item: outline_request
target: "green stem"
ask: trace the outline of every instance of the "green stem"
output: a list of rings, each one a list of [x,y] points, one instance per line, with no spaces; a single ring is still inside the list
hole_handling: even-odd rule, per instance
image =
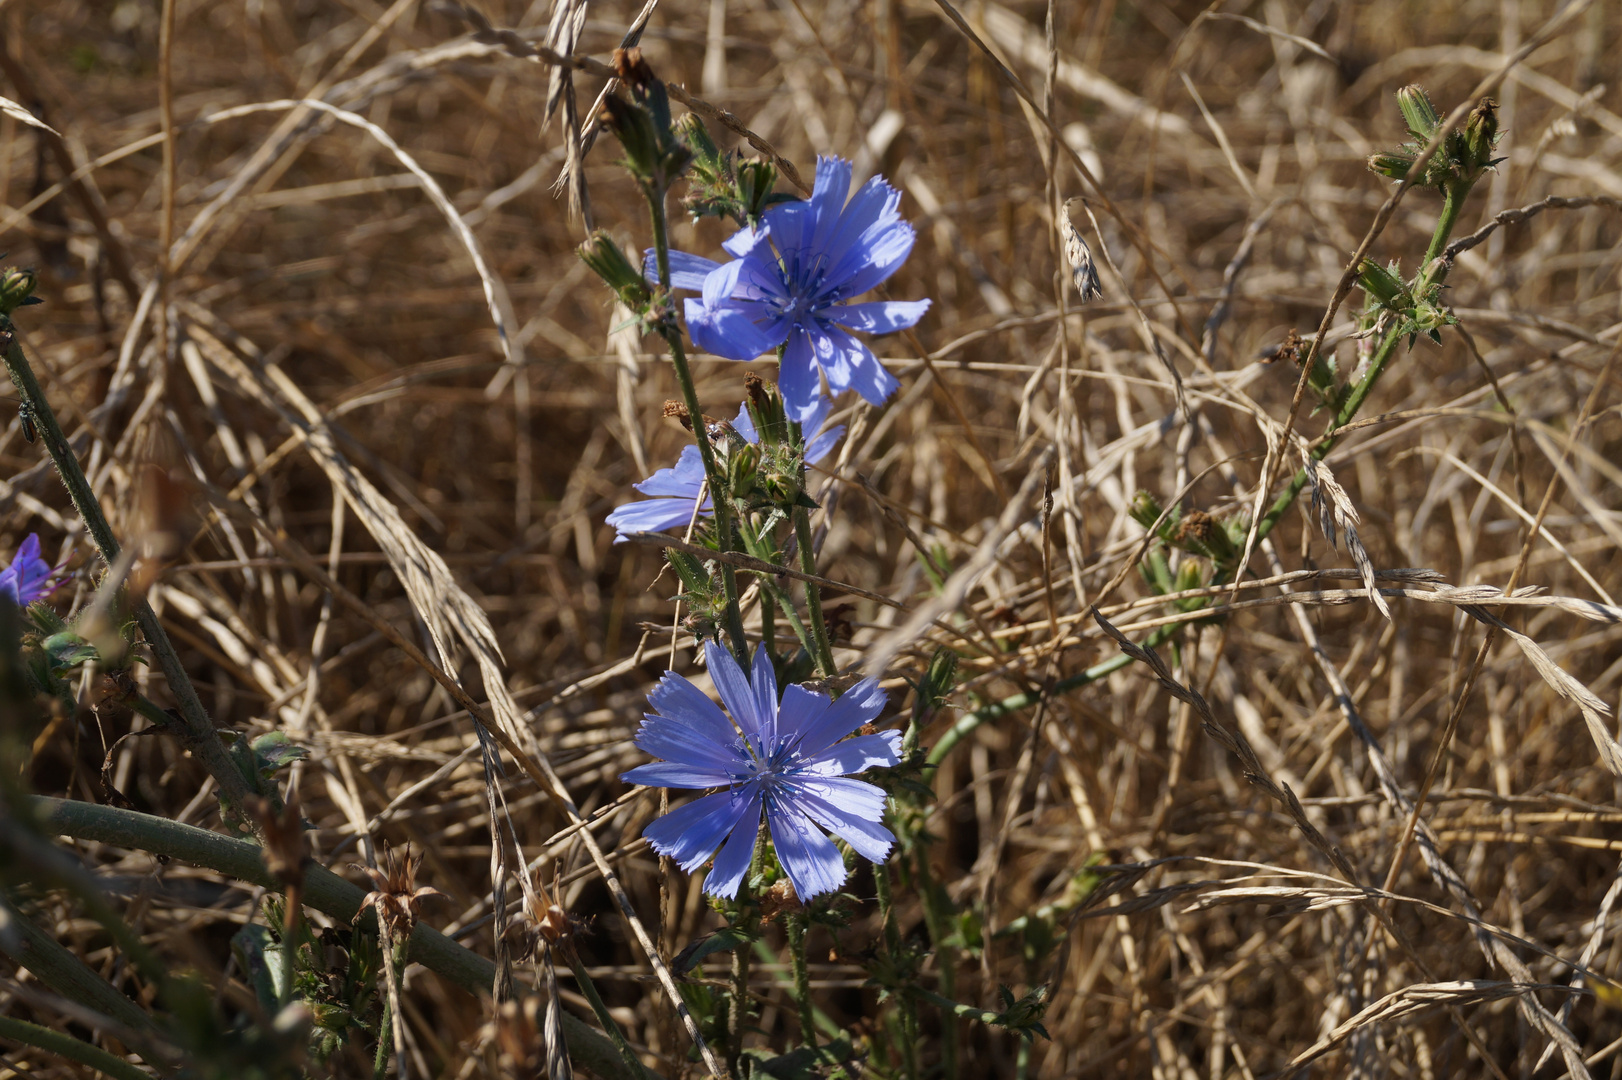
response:
[[[706,475],[719,541],[723,550],[739,550],[734,533],[733,512],[728,495],[730,489],[719,469],[704,423],[703,415],[679,330],[672,321],[662,324],[661,333],[669,349],[677,380],[689,417]],[[749,670],[750,660],[742,619],[735,571],[731,565],[721,562],[720,569],[726,603],[726,628],[736,657],[745,671]],[[670,288],[668,226],[666,218],[663,191],[650,187],[645,189],[650,211],[660,283],[667,293]]]
[[[563,955],[574,976],[579,988],[631,1075],[640,1077],[646,1075],[643,1064],[610,1014],[587,971],[573,948],[566,944],[554,951]]]
[[[34,1046],[56,1056],[84,1064],[118,1080],[152,1080],[149,1074],[104,1050],[66,1034],[35,1024],[0,1015],[0,1038]]]
[[[1460,182],[1443,187],[1444,204],[1415,282],[1415,294],[1423,296],[1432,286],[1445,282],[1447,266],[1437,261],[1450,239],[1474,182]],[[1370,362],[1363,378],[1351,391],[1326,432],[1312,451],[1313,460],[1323,460],[1339,441],[1333,434],[1353,420],[1367,399],[1396,350],[1403,336],[1394,325],[1386,333]],[[1298,471],[1264,516],[1257,529],[1257,543],[1265,539],[1308,484],[1309,476],[1304,468]]]
[[[819,586],[814,582],[807,579],[804,583],[809,623],[816,647],[813,653],[819,674],[823,678],[832,678],[836,671],[825,619],[821,607]],[[808,576],[816,576],[817,569],[808,509],[797,504],[792,511],[801,570]]]
[[[393,1049],[394,1014],[392,1005],[394,994],[384,993],[382,1004],[382,1016],[380,1024],[379,1037],[373,1064],[373,1080],[386,1080],[389,1057]],[[386,959],[388,947],[385,939],[384,950]]]
[[[285,886],[265,868],[258,845],[154,816],[109,806],[34,796],[25,800],[43,831],[175,858],[280,894]],[[409,958],[475,996],[487,996],[495,975],[495,964],[420,922],[411,934]],[[610,1041],[566,1010],[560,1018],[575,1063],[608,1080],[641,1080],[643,1073],[628,1073]],[[354,923],[366,890],[313,863],[306,868],[304,904],[342,922]],[[67,983],[95,996],[92,1006],[135,1028],[150,1027],[150,1019],[118,992],[90,973],[94,987],[82,987],[83,979]],[[362,924],[371,925],[374,918],[369,912]],[[48,983],[60,992],[73,997],[54,983]],[[0,948],[6,947],[5,935],[0,935]],[[124,1012],[114,1012],[122,1000]],[[57,943],[39,931],[46,942]]]
[[[246,779],[232,763],[209,716],[205,711],[170,639],[146,599],[130,595],[129,600],[140,630],[165,676],[185,724],[185,743],[218,784],[222,815],[230,826],[247,831],[240,809],[250,793]],[[32,410],[43,440],[74,505],[108,567],[114,567],[122,551],[71,446],[52,411],[15,334],[11,319],[0,315],[0,334],[5,340],[5,365],[24,403]]]
[[[808,655],[815,656],[814,644],[794,606],[791,597],[763,574],[760,578],[761,588],[768,594],[782,611],[791,628]],[[762,604],[762,612],[769,610],[769,605]]]
[[[795,996],[802,1030],[802,1039],[806,1046],[815,1049],[817,1045],[816,1028],[810,991],[806,946],[808,918],[803,912],[788,914],[784,920],[793,975]]]
[[[917,1036],[918,1028],[916,1005],[913,994],[918,990],[915,980],[910,980],[896,995],[901,1029],[902,1076],[909,1080],[918,1080]],[[902,943],[893,903],[888,864],[875,864],[873,868],[876,895],[880,908],[886,950],[893,964],[899,965]]]
[[[951,924],[950,900],[934,877],[929,864],[928,849],[918,836],[914,838],[915,887],[922,903],[924,917],[935,951],[938,980],[942,993],[950,997],[955,996],[955,979],[959,953],[951,942],[953,931]],[[957,1080],[958,1066],[959,1032],[955,1017],[943,1013],[941,1020],[942,1036],[940,1049],[942,1076],[947,1080]]]
[[[740,1075],[739,1068],[743,1047],[743,1030],[747,1020],[749,999],[748,984],[750,961],[750,950],[746,942],[733,949],[731,956],[731,991],[728,1016],[728,1030],[727,1063],[729,1073],[735,1077]]]

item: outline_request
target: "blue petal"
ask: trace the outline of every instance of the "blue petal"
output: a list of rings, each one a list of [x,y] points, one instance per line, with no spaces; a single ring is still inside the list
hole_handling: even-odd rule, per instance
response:
[[[748,764],[734,748],[738,738],[728,730],[720,739],[708,725],[696,725],[649,713],[633,738],[634,745],[649,755],[670,762],[705,770],[723,779],[709,781],[701,786],[713,786],[732,783]],[[846,773],[860,770],[847,768]]]
[[[622,774],[620,778],[624,782],[643,786],[686,789],[707,789],[730,786],[734,777],[729,773],[678,763],[654,762],[634,768]]]
[[[675,809],[649,824],[643,834],[656,851],[675,860],[684,871],[692,872],[712,855],[725,837],[737,827],[748,807],[748,800],[734,797],[733,792],[720,792],[699,799]]]
[[[828,777],[841,776],[861,772],[874,767],[891,767],[900,763],[901,732],[891,730],[868,735],[862,735],[837,743],[819,754],[811,755],[802,753],[804,760],[799,773]],[[642,746],[639,735],[637,745]]]
[[[694,290],[702,290],[704,278],[721,264],[712,260],[684,252],[672,250],[668,253],[672,288]],[[654,249],[648,249],[645,253],[643,272],[650,284],[659,284],[659,278],[656,253]]]
[[[752,445],[759,445],[760,437],[754,426],[747,404],[743,404],[732,422],[732,426],[735,432],[747,442]]]
[[[764,222],[757,228],[745,225],[722,243],[722,247],[736,258],[742,259],[747,256],[771,235],[771,227],[769,222]]]
[[[734,302],[723,302],[718,308],[707,308],[700,299],[687,299],[685,307],[689,333],[695,346],[700,350],[733,360],[750,360],[774,349],[783,342],[781,337],[776,338],[756,325]]]
[[[616,543],[632,533],[641,532],[659,532],[678,527],[685,528],[693,519],[695,499],[659,498],[625,504],[608,515],[606,523],[616,530]],[[704,513],[712,512],[707,500]]]
[[[760,719],[760,738],[767,748],[775,747],[778,734],[778,696],[774,668],[768,651],[763,644],[755,652],[751,684],[754,707]]]
[[[862,246],[864,238],[869,239],[901,222],[899,212],[900,192],[876,176],[869,179],[845,208],[837,228],[824,249],[827,271],[824,281],[825,288],[838,288],[868,260]],[[843,295],[858,295],[855,291]]]
[[[807,464],[816,464],[823,460],[832,451],[846,431],[845,425],[836,425],[820,434],[806,445],[805,460]]]
[[[721,302],[732,298],[744,263],[739,260],[717,266],[704,280],[702,288],[702,299],[706,308],[713,311]]]
[[[814,213],[810,204],[803,200],[771,207],[763,216],[770,228],[773,240],[778,249],[787,256],[789,252],[797,253],[806,246],[814,224]]]
[[[800,684],[790,684],[784,691],[779,711],[778,728],[784,741],[795,744],[803,755],[806,732],[820,730],[824,716],[834,703],[828,695],[813,691]],[[848,734],[850,728],[834,738]],[[818,747],[817,752],[827,747],[823,745]]]
[[[794,783],[794,804],[816,822],[850,845],[859,855],[877,864],[885,861],[895,841],[894,835],[881,822],[886,806],[886,796],[882,790],[865,782],[840,778],[811,780]]]
[[[775,702],[769,715],[764,716],[758,711],[753,687],[729,651],[712,640],[706,647],[706,662],[721,699],[745,735],[758,738],[768,718],[775,729]]]
[[[803,758],[814,759],[836,743],[881,713],[887,702],[887,696],[874,678],[867,678],[855,685],[820,713],[804,717],[792,730],[788,726],[788,697],[784,699],[784,730],[797,731],[799,738],[798,749]]]
[[[835,891],[846,881],[846,871],[842,858],[833,843],[797,807],[785,803],[772,808],[767,815],[772,839],[779,859],[801,901]]]
[[[711,895],[729,899],[733,898],[750,866],[758,834],[761,809],[761,797],[758,785],[749,785],[732,796],[742,806],[731,828],[732,836],[716,857],[715,862],[705,880],[704,891]]]
[[[836,267],[831,268],[825,280],[831,284],[837,282],[837,295],[830,295],[828,299],[849,299],[873,289],[893,275],[907,259],[915,243],[916,235],[912,226],[905,222],[896,222],[873,231],[850,250]]]
[[[930,308],[931,301],[926,299],[917,301],[883,301],[829,306],[819,310],[820,317],[851,330],[875,334],[886,334],[913,327]]]
[[[851,161],[831,156],[818,156],[817,173],[811,200],[814,222],[811,235],[806,238],[808,246],[819,256],[825,252],[841,220],[849,193],[852,170]]]
[[[701,454],[695,444],[688,444],[682,451],[675,466],[660,470],[634,486],[637,491],[651,496],[696,499],[705,478]]]
[[[648,695],[649,704],[662,716],[683,723],[706,734],[710,741],[732,746],[739,734],[724,712],[699,688],[683,676],[667,671]]]
[[[780,363],[779,374],[779,389],[783,397],[786,413],[792,418],[804,424],[807,418],[813,415],[819,401],[823,400],[814,365],[814,352],[809,334],[801,326],[796,326],[788,335],[786,349]]]
[[[40,542],[36,533],[31,533],[20,544],[9,567],[0,576],[0,590],[12,596],[20,606],[26,606],[51,591],[53,567],[40,558]]]
[[[824,323],[819,328],[826,343],[826,354],[823,340],[812,334],[812,339],[818,349],[819,360],[830,385],[838,390],[855,389],[870,405],[881,406],[899,387],[899,381],[885,369],[867,346],[837,327]]]

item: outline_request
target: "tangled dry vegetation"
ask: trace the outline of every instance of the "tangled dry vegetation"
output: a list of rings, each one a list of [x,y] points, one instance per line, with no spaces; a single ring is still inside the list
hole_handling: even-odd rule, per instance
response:
[[[807,177],[822,152],[894,181],[920,242],[889,293],[935,300],[917,335],[875,342],[904,389],[885,410],[840,401],[851,434],[820,472],[821,574],[905,605],[836,597],[840,663],[855,671],[886,650],[892,726],[912,709],[908,686],[942,643],[960,652],[962,682],[922,742],[956,741],[933,778],[933,866],[966,917],[956,999],[998,1010],[997,987],[1050,986],[1045,1041],[962,1024],[962,1075],[1263,1077],[1316,1058],[1324,1075],[1618,1075],[1622,1023],[1584,989],[1618,969],[1622,786],[1606,764],[1622,672],[1622,418],[1622,253],[1622,9],[1601,0],[1538,39],[1554,3],[1058,3],[1054,50],[1037,1],[962,3],[956,10],[1050,114],[1065,143],[933,0],[668,0],[651,11],[640,45],[657,74],[724,110]],[[552,187],[565,158],[559,124],[542,125],[550,70],[428,4],[291,0],[176,5],[165,118],[157,3],[0,5],[7,95],[37,109],[62,140],[0,116],[1,247],[39,271],[43,305],[18,314],[23,342],[120,536],[178,541],[134,568],[219,727],[286,734],[310,753],[292,772],[316,862],[342,873],[408,841],[423,854],[421,919],[486,956],[493,950],[491,813],[499,813],[571,915],[593,922],[579,949],[615,1016],[658,1073],[701,1075],[660,985],[564,813],[511,761],[491,792],[469,714],[403,647],[441,656],[471,695],[519,718],[573,797],[651,934],[674,951],[716,925],[692,878],[660,867],[639,837],[660,797],[621,784],[648,687],[667,665],[693,671],[692,639],[671,633],[674,585],[654,547],[614,543],[603,517],[689,438],[660,408],[676,391],[667,363],[617,325],[605,291],[574,255],[586,228]],[[1403,136],[1392,93],[1417,81],[1445,112],[1488,92],[1499,101],[1503,161],[1467,205],[1456,236],[1553,195],[1587,200],[1506,223],[1458,257],[1445,297],[1461,324],[1401,351],[1319,481],[1333,546],[1306,494],[1254,554],[1228,618],[1196,624],[1149,590],[1135,568],[1146,534],[1127,512],[1139,489],[1225,522],[1275,496],[1326,419],[1303,400],[1285,437],[1299,370],[1276,347],[1315,330],[1392,187],[1363,162]],[[80,710],[31,733],[33,792],[135,808],[218,830],[208,776],[174,738],[119,738],[149,724],[89,689]],[[166,961],[198,968],[228,1010],[250,1008],[229,939],[264,914],[263,889],[115,844],[65,841]],[[502,1075],[488,1004],[414,965],[402,996],[404,1059],[422,1077]],[[88,603],[100,570],[49,463],[12,420],[0,439],[7,551],[31,531],[77,554],[58,608]],[[815,939],[811,983],[832,1022],[866,1039],[881,1007],[862,960],[883,937],[867,898],[845,932]],[[604,137],[585,158],[586,211],[630,249],[647,241],[643,210]],[[74,904],[45,895],[31,916],[138,1001],[143,980]],[[1061,286],[1056,208],[1085,194],[1105,295],[1083,309]],[[1440,207],[1434,193],[1410,191],[1368,250],[1415,270]],[[1091,606],[1136,642],[1159,620],[1186,621],[1159,650],[1165,681],[1142,662],[1044,697],[1043,690],[1120,655]],[[87,1035],[16,963],[5,961],[5,1012]],[[797,1029],[782,963],[755,966],[762,1047]],[[575,52],[606,61],[642,5],[590,3]],[[698,357],[699,395],[717,416],[735,410],[747,365]],[[532,42],[544,39],[549,5],[502,0],[482,13]],[[505,357],[480,275],[425,174],[473,234],[508,329]],[[6,1075],[78,1076],[61,1058],[21,1045]],[[1329,331],[1345,368],[1357,364],[1354,292]],[[1386,574],[1387,619],[1363,590],[1349,540]],[[723,233],[680,221],[675,247],[713,253]],[[927,941],[917,897],[901,891],[902,935]],[[924,1009],[923,1063],[939,1061],[940,1014]],[[1065,144],[1098,176],[1103,197],[1084,187]],[[141,669],[142,688],[167,704],[162,673]],[[574,77],[583,115],[603,80]]]

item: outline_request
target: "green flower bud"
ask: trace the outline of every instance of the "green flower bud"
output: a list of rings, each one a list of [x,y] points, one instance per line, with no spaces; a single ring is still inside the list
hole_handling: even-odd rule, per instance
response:
[[[1366,162],[1368,168],[1376,173],[1399,181],[1406,178],[1414,162],[1414,156],[1398,151],[1386,151],[1371,155]]]
[[[643,311],[651,300],[651,292],[641,273],[630,262],[610,236],[598,229],[577,250],[580,257],[615,293],[631,309],[638,312]]]
[[[1136,521],[1147,530],[1153,528],[1163,512],[1164,508],[1160,501],[1150,493],[1144,490],[1140,490],[1133,499],[1128,511]]]
[[[1411,307],[1413,302],[1405,285],[1395,273],[1396,266],[1394,262],[1390,268],[1383,267],[1372,260],[1365,258],[1359,269],[1359,284],[1379,305],[1402,310]]]
[[[1424,89],[1417,85],[1410,85],[1402,88],[1397,92],[1398,104],[1411,132],[1423,143],[1428,143],[1440,122],[1440,118]]]
[[[725,159],[708,133],[706,126],[697,114],[690,113],[683,116],[675,125],[676,134],[691,151],[697,166],[713,173],[719,173],[725,170]]]
[[[18,307],[34,302],[32,293],[37,283],[37,275],[33,269],[9,268],[0,277],[0,314],[9,314]]]

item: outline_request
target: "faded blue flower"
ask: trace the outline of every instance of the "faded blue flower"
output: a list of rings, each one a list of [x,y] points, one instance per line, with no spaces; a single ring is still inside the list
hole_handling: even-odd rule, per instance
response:
[[[19,607],[25,607],[50,593],[54,588],[52,566],[40,557],[40,544],[37,534],[31,533],[21,543],[11,563],[4,571],[0,571],[0,595],[6,596]]]
[[[675,467],[659,470],[634,488],[653,498],[623,505],[608,515],[607,522],[616,529],[616,544],[628,534],[641,531],[656,532],[675,527],[685,528],[693,520],[695,504],[703,487],[705,476],[698,446],[690,444],[683,449]],[[846,430],[842,424],[822,430],[833,403],[820,395],[808,418],[802,422],[802,430],[817,433],[806,443],[805,462],[815,464],[828,455]],[[760,438],[744,405],[732,423],[734,430],[750,444],[758,445]],[[708,517],[714,511],[707,493],[700,514]]]
[[[820,368],[834,394],[853,388],[872,405],[882,404],[899,385],[869,349],[846,331],[887,334],[914,326],[929,308],[930,300],[847,303],[886,281],[908,257],[915,241],[914,228],[899,217],[900,193],[878,176],[869,179],[848,203],[852,164],[836,157],[819,157],[814,192],[809,200],[776,205],[764,213],[759,228],[743,228],[722,244],[735,261],[724,264],[686,253],[670,252],[671,286],[702,291],[701,297],[685,301],[689,333],[696,347],[730,359],[749,360],[785,344],[778,382],[790,415],[805,421],[820,394],[816,368]]]
[[[901,738],[896,730],[844,738],[879,714],[887,700],[875,679],[863,680],[836,701],[799,685],[788,685],[779,704],[773,667],[764,647],[757,652],[749,678],[727,650],[712,641],[706,652],[709,671],[732,720],[689,680],[669,671],[648,696],[654,712],[647,714],[634,740],[636,747],[665,760],[636,768],[621,776],[628,783],[687,789],[721,788],[652,822],[643,833],[653,847],[690,873],[715,856],[703,889],[715,897],[734,898],[750,864],[763,811],[779,861],[802,900],[837,890],[847,878],[843,859],[824,828],[875,864],[885,860],[896,838],[881,823],[887,799],[882,789],[847,774],[898,764]]]

